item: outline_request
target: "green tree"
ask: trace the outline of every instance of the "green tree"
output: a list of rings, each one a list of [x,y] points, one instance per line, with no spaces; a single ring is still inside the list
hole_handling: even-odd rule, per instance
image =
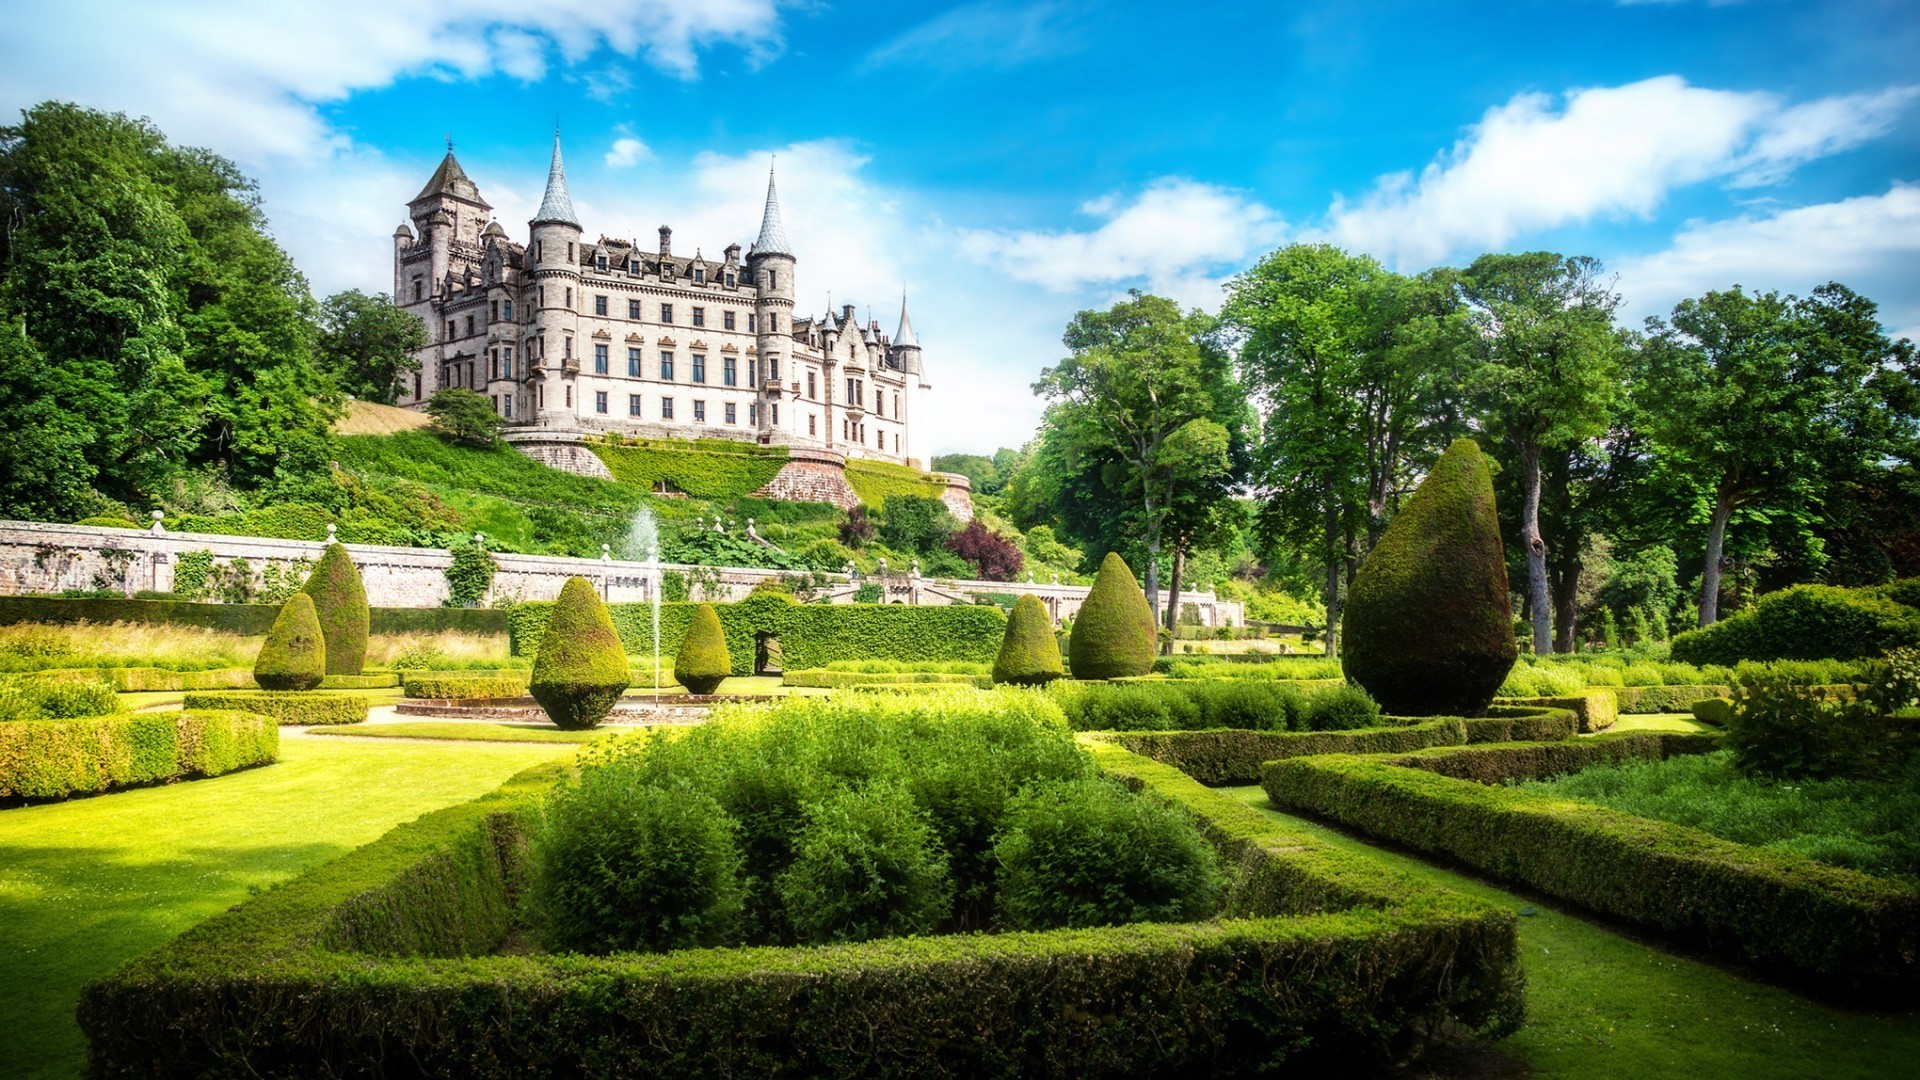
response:
[[[1619,298],[1600,277],[1600,264],[1591,258],[1534,252],[1483,255],[1466,269],[1458,282],[1473,330],[1477,363],[1471,379],[1486,428],[1509,453],[1521,490],[1520,539],[1527,566],[1527,612],[1532,623],[1534,652],[1544,655],[1552,650],[1552,620],[1547,545],[1541,529],[1543,455],[1602,435],[1620,399],[1620,374],[1626,348],[1612,321]]]
[[[424,323],[417,317],[393,305],[385,294],[369,295],[356,289],[333,294],[320,304],[316,356],[320,368],[330,374],[340,389],[364,401],[393,405],[403,377],[421,369],[414,352],[428,342]]]
[[[495,406],[488,397],[466,388],[450,387],[435,392],[424,408],[433,419],[432,429],[437,434],[455,443],[486,448],[495,445],[505,422],[495,411]]]
[[[1838,284],[1827,284],[1805,299],[1773,293],[1749,294],[1737,287],[1682,301],[1667,320],[1649,321],[1646,404],[1656,445],[1691,482],[1706,510],[1706,536],[1697,624],[1705,627],[1717,621],[1728,526],[1738,510],[1765,511],[1774,516],[1816,513],[1829,494],[1847,483],[1885,473],[1883,462],[1897,455],[1912,461],[1915,449],[1915,350],[1911,341],[1891,341],[1880,327],[1873,303]]]

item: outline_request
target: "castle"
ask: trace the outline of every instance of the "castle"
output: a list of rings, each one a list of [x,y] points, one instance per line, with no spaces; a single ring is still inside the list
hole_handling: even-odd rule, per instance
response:
[[[557,132],[547,184],[525,244],[512,241],[450,149],[394,234],[394,301],[426,324],[429,343],[416,353],[421,368],[400,389],[398,404],[417,410],[440,389],[463,386],[490,398],[512,433],[594,433],[751,441],[924,466],[930,457],[913,422],[930,400],[920,350],[903,301],[897,330],[890,338],[873,322],[860,327],[851,304],[818,318],[794,316],[796,257],[787,238],[771,170],[759,236],[743,258],[740,244],[728,244],[719,261],[673,254],[670,227],[660,227],[658,251],[643,251],[631,240],[602,237],[588,244],[571,202]]]

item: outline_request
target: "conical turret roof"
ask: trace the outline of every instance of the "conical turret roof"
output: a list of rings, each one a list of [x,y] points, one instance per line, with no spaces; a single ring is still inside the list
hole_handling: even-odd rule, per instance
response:
[[[891,342],[895,347],[904,348],[919,348],[908,314],[906,298],[903,291],[902,305],[898,329]]]
[[[476,184],[469,178],[456,158],[449,144],[449,150],[432,176],[420,192],[410,203],[416,203],[439,196],[450,196],[491,209],[480,196]]]
[[[761,229],[754,245],[754,253],[758,255],[775,254],[793,256],[785,230],[777,195],[773,170],[770,165],[768,187]]]
[[[560,223],[580,228],[567,187],[559,135],[556,130],[549,175],[543,199],[533,223]]]

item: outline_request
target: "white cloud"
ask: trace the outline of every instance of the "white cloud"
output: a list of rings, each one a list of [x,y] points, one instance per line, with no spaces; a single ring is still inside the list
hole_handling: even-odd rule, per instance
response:
[[[1157,179],[1129,203],[1111,195],[1089,201],[1078,208],[1083,215],[1104,220],[1098,227],[1087,231],[958,230],[954,245],[964,256],[1017,278],[1061,293],[1138,282],[1188,303],[1218,304],[1218,277],[1237,268],[1280,241],[1285,228],[1274,211],[1234,191],[1179,178]]]
[[[629,168],[654,156],[651,150],[642,140],[629,136],[623,136],[615,140],[603,159],[606,167],[616,169]]]
[[[1664,251],[1612,261],[1632,319],[1666,314],[1679,299],[1738,284],[1750,290],[1775,290],[1803,295],[1833,279],[1881,303],[1881,320],[1898,335],[1920,340],[1920,292],[1913,279],[1913,268],[1920,265],[1920,184],[1896,183],[1886,192],[1725,221],[1689,223]]]
[[[1346,247],[1367,251],[1399,266],[1425,266],[1462,251],[1500,246],[1525,233],[1604,216],[1650,216],[1676,187],[1722,178],[1737,187],[1777,182],[1801,162],[1851,147],[1884,132],[1920,89],[1908,87],[1787,106],[1774,94],[1693,87],[1671,74],[1617,87],[1573,90],[1560,107],[1546,94],[1524,94],[1490,110],[1457,144],[1420,172],[1385,176],[1357,203],[1336,199],[1319,234]]]
[[[1047,57],[1066,54],[1086,46],[1076,27],[1077,14],[1061,3],[1017,4],[999,0],[983,0],[949,10],[876,47],[867,57],[866,66],[918,65],[951,70],[975,68],[1004,68]]]

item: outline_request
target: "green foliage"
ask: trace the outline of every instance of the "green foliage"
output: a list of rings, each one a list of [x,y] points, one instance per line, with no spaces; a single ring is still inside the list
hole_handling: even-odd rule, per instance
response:
[[[845,467],[846,479],[863,504],[870,508],[881,508],[892,498],[912,497],[938,500],[946,490],[944,484],[909,466],[851,457]]]
[[[109,715],[126,711],[126,705],[117,698],[114,684],[94,671],[75,671],[80,678],[49,678],[42,676],[0,676],[0,722],[81,718]]]
[[[1898,647],[1920,645],[1920,612],[1868,590],[1804,584],[1765,595],[1753,607],[1705,627],[1676,635],[1670,648],[1673,659],[1687,662],[1731,666],[1742,660],[1795,660],[1850,659],[1876,656]]]
[[[385,294],[366,294],[354,288],[330,296],[320,304],[314,356],[318,367],[332,376],[338,388],[361,400],[392,406],[404,377],[421,369],[414,352],[430,342],[422,319],[394,305]]]
[[[871,783],[863,787],[834,791],[807,807],[804,822],[794,842],[794,860],[776,882],[787,919],[800,939],[812,942],[860,941],[934,931],[951,915],[954,885],[933,833],[909,792],[897,784]]]
[[[858,604],[880,604],[884,597],[881,585],[875,582],[868,581],[862,583],[857,586],[853,595],[853,603]]]
[[[1181,809],[1133,796],[1108,779],[1091,779],[1033,788],[1016,796],[1009,805],[1005,830],[993,849],[999,868],[998,911],[1009,926],[1026,930],[1121,925],[1137,922],[1179,922],[1202,918],[1217,905],[1224,880],[1216,853]]]
[[[453,443],[483,449],[495,446],[506,421],[496,412],[496,405],[489,397],[463,387],[447,387],[435,392],[425,405],[425,411],[434,419],[430,429],[433,433]]]
[[[895,551],[928,554],[942,549],[957,527],[951,511],[938,497],[911,495],[889,495],[882,507],[877,530],[880,541]]]
[[[203,549],[182,554],[175,559],[174,564],[172,595],[176,599],[190,601],[199,600],[206,595],[214,563],[214,556],[210,550]]]
[[[445,573],[449,586],[449,605],[455,607],[475,607],[484,599],[498,568],[493,558],[481,546],[470,544],[451,548],[452,560]]]
[[[1381,707],[1363,688],[1349,683],[1341,683],[1314,691],[1308,698],[1304,726],[1307,730],[1322,731],[1347,730],[1374,726],[1381,721]]]
[[[81,719],[0,722],[0,799],[55,799],[129,786],[216,775],[278,758],[278,727],[271,719],[250,711],[198,711],[191,705],[186,712],[127,714]]]
[[[616,443],[609,441],[588,441],[587,446],[604,462],[616,480],[644,491],[679,491],[700,499],[725,500],[748,496],[772,481],[787,461],[787,448],[719,440],[626,440]]]
[[[1717,727],[1725,727],[1731,723],[1734,710],[1734,701],[1728,697],[1711,697],[1695,701],[1691,706],[1691,711],[1695,719],[1702,723]]]
[[[1824,687],[1801,685],[1784,676],[1765,674],[1744,674],[1734,688],[1726,741],[1735,763],[1748,775],[1776,781],[1871,776],[1886,770],[1895,759],[1897,750],[1885,719],[1893,709],[1912,700],[1909,692],[1898,703],[1890,702],[1884,681],[1856,697],[1850,687],[1837,696]]]
[[[529,690],[556,726],[564,730],[582,730],[598,726],[632,680],[625,651],[603,604],[590,581],[576,576],[567,580],[547,622],[532,671]]]
[[[995,683],[991,676],[956,673],[928,672],[860,672],[813,669],[811,670],[783,670],[782,686],[835,689],[857,687],[928,685],[974,686],[984,689],[989,688]]]
[[[529,676],[526,672],[506,675],[428,673],[407,674],[402,683],[404,696],[410,698],[433,699],[473,699],[488,698],[501,699],[525,697],[529,692]]]
[[[1517,658],[1504,557],[1487,460],[1475,442],[1461,438],[1444,453],[1368,555],[1355,580],[1345,617],[1346,639],[1342,660],[1345,672],[1392,713],[1404,715],[1473,714],[1487,706]]]
[[[1021,685],[1042,685],[1064,675],[1059,646],[1055,637],[1051,618],[1038,598],[1031,594],[1022,594],[1014,604],[992,672],[994,682]]]
[[[326,673],[336,675],[358,675],[364,667],[370,624],[370,613],[364,586],[350,556],[342,544],[329,544],[300,591],[311,597],[325,639]]]
[[[264,690],[252,691],[194,691],[186,694],[183,699],[185,709],[234,710],[266,716],[280,725],[318,725],[356,724],[367,720],[372,702],[366,694]]]
[[[319,686],[327,671],[326,647],[320,622],[311,596],[300,592],[282,607],[255,662],[254,677],[260,686],[269,690],[309,690]]]
[[[1603,731],[1616,723],[1619,711],[1615,690],[1602,688],[1590,690],[1574,695],[1556,697],[1548,696],[1527,698],[1503,699],[1504,704],[1545,707],[1570,711],[1578,717],[1580,731],[1584,733]]]
[[[1151,611],[1133,573],[1117,553],[1108,552],[1093,586],[1075,616],[1070,643],[1071,674],[1078,680],[1109,679],[1149,674],[1154,662],[1157,639]]]
[[[629,769],[593,769],[555,789],[529,842],[531,872],[527,904],[530,918],[551,950],[595,954],[641,950],[661,951],[725,943],[735,935],[743,903],[738,826],[709,795],[649,785]]]
[[[684,637],[675,652],[674,679],[695,694],[711,694],[732,671],[727,638],[712,604],[701,604],[695,610]]]

